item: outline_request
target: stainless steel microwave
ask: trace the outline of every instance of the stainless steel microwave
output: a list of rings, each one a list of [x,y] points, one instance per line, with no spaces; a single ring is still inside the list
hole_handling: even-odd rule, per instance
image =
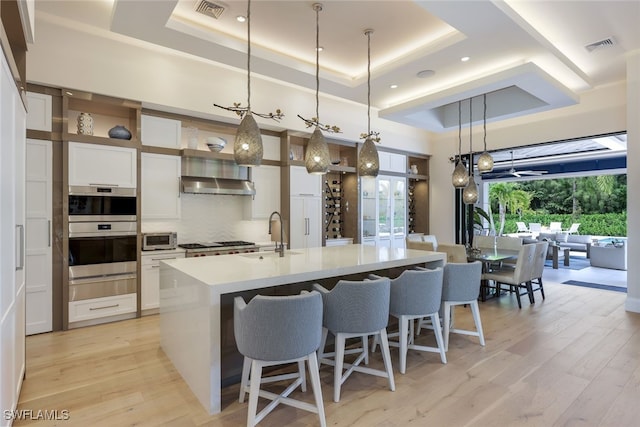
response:
[[[155,233],[142,233],[142,250],[158,250],[175,249],[177,246],[177,232],[157,232]]]

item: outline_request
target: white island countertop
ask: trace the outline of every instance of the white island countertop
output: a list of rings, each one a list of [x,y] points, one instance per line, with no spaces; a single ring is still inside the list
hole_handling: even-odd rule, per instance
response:
[[[339,246],[288,250],[283,258],[274,252],[266,252],[187,258],[160,262],[160,327],[162,348],[204,407],[212,414],[221,411],[221,388],[223,379],[221,350],[223,334],[233,330],[232,323],[221,317],[222,295],[246,291],[253,291],[275,286],[307,283],[323,279],[338,280],[343,276],[364,274],[377,271],[398,268],[409,268],[415,265],[434,267],[444,265],[447,254],[428,251],[400,249],[354,244]]]
[[[394,249],[357,244],[342,246],[287,250],[283,258],[274,252],[258,252],[228,256],[217,256],[189,258],[168,261],[167,263],[177,270],[190,276],[207,285],[215,287],[215,293],[222,294],[298,282],[305,282],[319,279],[403,266],[414,264],[445,261],[445,254],[436,252],[398,248]]]

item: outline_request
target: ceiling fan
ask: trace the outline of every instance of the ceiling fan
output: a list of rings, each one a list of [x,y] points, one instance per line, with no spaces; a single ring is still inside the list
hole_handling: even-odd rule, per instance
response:
[[[511,168],[507,171],[493,173],[483,174],[488,176],[495,177],[500,177],[511,176],[519,178],[525,176],[540,176],[548,172],[547,171],[537,170],[516,170],[514,166],[514,160],[513,151],[510,151],[511,157]]]

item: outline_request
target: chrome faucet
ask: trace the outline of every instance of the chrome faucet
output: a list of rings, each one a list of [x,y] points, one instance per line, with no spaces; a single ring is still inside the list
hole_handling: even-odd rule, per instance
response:
[[[269,218],[269,225],[268,234],[272,234],[272,219],[274,215],[277,215],[280,223],[280,248],[278,248],[278,245],[276,241],[276,247],[275,252],[279,252],[279,257],[284,257],[284,230],[282,218],[280,213],[276,211],[275,211],[273,212],[272,212]]]

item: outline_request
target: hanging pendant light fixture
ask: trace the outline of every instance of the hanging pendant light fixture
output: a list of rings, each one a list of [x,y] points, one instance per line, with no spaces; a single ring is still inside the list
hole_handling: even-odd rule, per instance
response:
[[[321,130],[321,125],[319,121],[319,55],[320,51],[319,40],[319,13],[322,9],[322,4],[314,2],[313,7],[316,13],[316,91],[315,95],[316,105],[316,117],[309,121],[301,117],[306,122],[308,126],[315,125],[315,128],[307,145],[305,155],[305,166],[308,173],[322,175],[328,172],[330,161],[330,155],[328,146]]]
[[[251,97],[251,71],[250,67],[251,63],[251,17],[250,13],[251,7],[251,0],[248,0],[246,21],[247,23],[247,107],[241,107],[239,103],[234,103],[234,107],[225,107],[215,104],[214,106],[234,112],[241,117],[241,122],[237,130],[234,145],[234,159],[237,164],[241,166],[260,166],[263,155],[263,147],[261,133],[256,121],[254,115],[279,121],[284,115],[279,108],[275,113],[263,114],[252,112],[250,103]]]
[[[484,115],[483,123],[484,141],[484,149],[483,153],[479,156],[477,164],[479,173],[491,172],[494,166],[494,162],[492,156],[487,152],[486,135],[486,117],[487,113],[486,94],[483,95]]]
[[[461,112],[462,108],[459,100],[458,105],[459,131],[458,136],[459,147],[456,163],[452,177],[452,183],[455,188],[464,188],[468,184],[469,178],[468,171],[464,164],[462,160],[461,149],[461,130],[462,126],[461,121],[462,121]]]
[[[367,29],[364,33],[367,37],[368,52],[367,55],[367,70],[368,74],[367,83],[367,133],[360,136],[366,138],[358,156],[358,174],[362,177],[377,177],[379,170],[379,156],[374,142],[379,142],[380,138],[378,132],[372,132],[370,127],[371,119],[371,102],[370,100],[371,86],[370,82],[371,78],[371,65],[370,42],[371,36],[373,29]]]
[[[475,204],[478,199],[478,188],[473,175],[473,160],[472,137],[472,97],[470,100],[470,117],[469,121],[470,137],[469,160],[469,173],[468,182],[467,186],[463,189],[463,202],[466,204]]]

